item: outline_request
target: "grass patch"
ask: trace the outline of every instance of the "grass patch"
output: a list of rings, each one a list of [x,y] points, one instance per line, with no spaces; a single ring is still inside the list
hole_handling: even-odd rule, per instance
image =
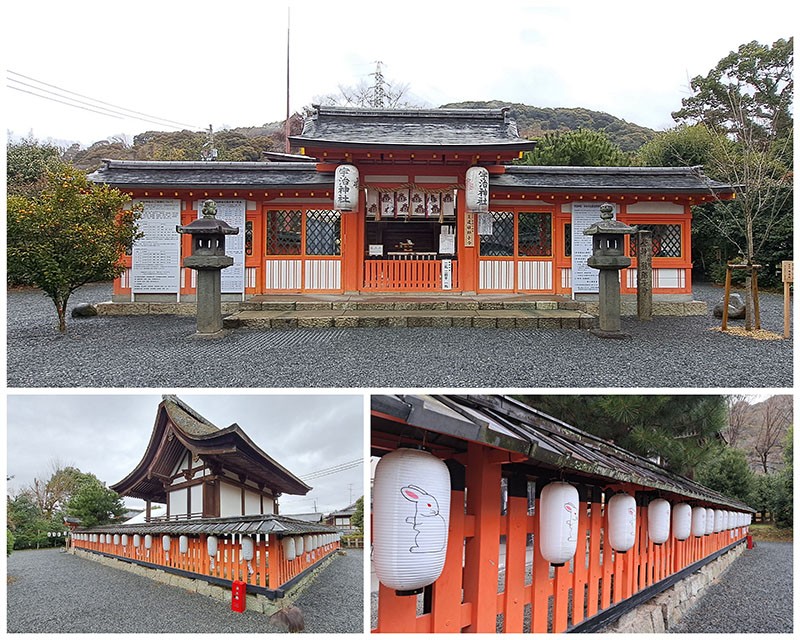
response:
[[[762,523],[764,524],[751,524],[749,528],[752,535],[755,541],[778,542],[791,542],[793,539],[793,529],[789,528],[778,528],[773,524]]]

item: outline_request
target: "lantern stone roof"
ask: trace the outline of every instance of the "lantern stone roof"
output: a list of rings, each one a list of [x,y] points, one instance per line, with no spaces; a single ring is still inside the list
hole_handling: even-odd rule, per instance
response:
[[[677,496],[751,512],[749,506],[663,468],[652,461],[632,453],[608,441],[574,427],[509,397],[472,395],[433,396],[429,395],[373,395],[371,408],[377,415],[390,416],[392,420],[378,419],[380,433],[375,433],[376,418],[373,416],[373,455],[382,456],[381,439],[394,443],[401,437],[406,445],[414,439],[410,426],[424,430],[425,446],[440,451],[465,452],[469,441],[477,442],[527,457],[531,464],[519,463],[524,472],[544,478],[573,478],[596,484],[630,483]]]
[[[298,136],[290,136],[291,143],[314,149],[342,147],[384,149],[413,149],[472,150],[501,149],[505,151],[523,151],[532,149],[536,143],[519,137],[515,120],[510,117],[508,108],[494,109],[371,109],[314,105],[314,112],[305,120],[302,133]]]
[[[162,503],[166,501],[165,483],[169,482],[176,466],[188,451],[218,473],[226,470],[279,493],[305,495],[311,488],[259,448],[236,423],[222,429],[215,426],[174,395],[165,395],[158,408],[154,427],[146,450],[142,459],[130,474],[110,488],[121,495]]]
[[[133,524],[125,523],[104,525],[87,528],[79,528],[76,532],[142,534],[191,535],[215,535],[238,534],[247,535],[264,534],[291,535],[321,533],[337,533],[334,527],[314,522],[309,522],[286,516],[268,514],[266,515],[238,516],[233,517],[196,519],[179,521],[155,521]]]
[[[552,192],[560,192],[582,190],[601,192],[629,193],[648,192],[691,194],[709,194],[713,192],[726,197],[733,193],[732,186],[708,179],[698,167],[587,167],[514,165],[505,167],[505,173],[490,176],[490,184],[494,189],[511,190],[538,190]]]
[[[333,187],[333,176],[317,172],[313,162],[213,162],[157,161],[104,160],[104,166],[89,175],[89,180],[122,189],[129,188],[191,188],[195,189],[232,187],[261,189],[323,187]]]

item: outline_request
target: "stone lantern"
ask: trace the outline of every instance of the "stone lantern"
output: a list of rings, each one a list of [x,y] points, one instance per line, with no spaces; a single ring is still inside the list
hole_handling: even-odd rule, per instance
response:
[[[191,255],[186,257],[183,262],[184,267],[194,269],[197,273],[197,335],[217,335],[222,331],[223,325],[221,310],[221,270],[232,265],[234,261],[233,257],[225,255],[225,236],[239,234],[239,228],[230,226],[225,221],[216,219],[216,203],[209,199],[203,203],[202,216],[187,225],[175,227],[178,233],[191,235],[192,241]]]
[[[600,206],[601,220],[585,230],[583,234],[593,236],[593,255],[587,259],[588,266],[599,270],[599,328],[593,331],[597,336],[611,338],[623,338],[628,336],[621,332],[620,307],[620,288],[619,271],[631,265],[631,259],[624,255],[624,240],[623,236],[633,234],[637,229],[622,222],[613,219],[613,206],[607,202]]]

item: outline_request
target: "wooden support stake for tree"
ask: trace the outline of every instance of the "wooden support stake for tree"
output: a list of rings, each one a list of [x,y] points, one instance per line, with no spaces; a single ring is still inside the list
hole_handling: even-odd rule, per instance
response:
[[[732,276],[732,267],[729,263],[726,267],[725,288],[722,315],[722,331],[727,331],[728,314]]]
[[[791,285],[793,282],[793,261],[782,261],[781,267],[784,292],[784,338],[787,339],[790,337],[790,293]]]

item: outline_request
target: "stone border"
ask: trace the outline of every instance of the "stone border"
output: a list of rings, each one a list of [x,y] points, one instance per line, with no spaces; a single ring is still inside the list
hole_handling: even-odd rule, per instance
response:
[[[205,596],[230,605],[231,599],[231,588],[213,584],[199,578],[190,578],[159,569],[153,569],[138,564],[82,549],[73,549],[68,552],[76,556],[94,561],[108,567],[132,573],[166,585],[178,587],[190,592]],[[291,604],[308,588],[320,571],[327,567],[339,551],[334,551],[311,568],[286,590],[282,598],[271,600],[263,594],[246,593],[246,610],[271,615]]]
[[[719,578],[746,549],[746,544],[739,544],[735,547],[653,598],[624,614],[617,620],[601,631],[605,633],[664,633],[677,624],[681,619],[698,601],[705,593],[706,589]]]

